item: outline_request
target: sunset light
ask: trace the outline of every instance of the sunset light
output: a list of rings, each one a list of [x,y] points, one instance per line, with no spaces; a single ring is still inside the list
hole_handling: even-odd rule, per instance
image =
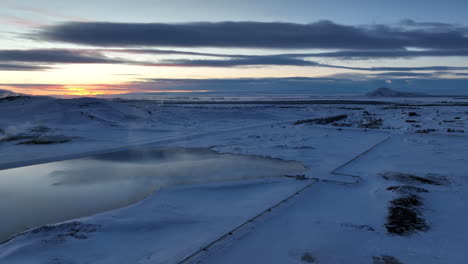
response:
[[[0,0],[0,264],[466,264],[468,254],[468,0],[208,0]]]
[[[58,7],[50,0],[40,0],[32,6],[19,6],[9,0],[3,3],[3,18],[0,22],[3,50],[0,50],[0,78],[3,86],[9,86],[13,91],[38,95],[93,96],[100,94],[115,94],[174,90],[173,87],[154,86],[156,80],[174,79],[187,86],[177,85],[177,90],[192,91],[190,80],[233,79],[308,78],[319,82],[326,77],[330,80],[320,91],[353,93],[354,81],[359,80],[369,86],[395,79],[394,84],[400,88],[417,89],[427,86],[426,80],[430,79],[437,83],[445,83],[453,89],[460,89],[468,74],[465,45],[468,41],[463,28],[467,18],[456,9],[446,22],[429,22],[434,16],[420,17],[420,21],[405,17],[410,15],[408,10],[417,10],[417,5],[412,5],[402,13],[391,13],[381,20],[357,15],[356,5],[344,4],[350,11],[345,14],[328,8],[325,4],[300,2],[301,9],[290,7],[282,8],[283,12],[276,12],[273,4],[260,16],[254,12],[238,12],[233,15],[232,10],[250,10],[250,3],[243,1],[236,4],[205,6],[206,12],[194,13],[178,9],[178,3],[157,4],[153,1],[144,1],[139,8],[124,1],[119,9],[109,13],[97,13],[100,8],[107,8],[104,2],[95,3],[97,9],[73,1]],[[379,5],[369,2],[366,9],[376,13],[393,7],[388,4]],[[61,90],[46,91],[48,87],[62,86]],[[310,94],[318,93],[317,89],[304,87]],[[113,85],[116,89],[98,88],[102,85]],[[413,82],[411,88],[404,86],[405,80]],[[216,87],[205,89],[196,81],[200,85],[194,90],[211,90]],[[452,37],[443,40],[444,33]],[[262,6],[255,1],[253,8]],[[444,93],[439,87],[436,93]]]

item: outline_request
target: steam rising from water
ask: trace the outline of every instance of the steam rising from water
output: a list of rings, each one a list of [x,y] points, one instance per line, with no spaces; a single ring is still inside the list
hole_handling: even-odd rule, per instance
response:
[[[61,221],[92,214],[128,205],[140,200],[146,197],[159,188],[172,185],[220,181],[242,180],[278,176],[303,172],[304,168],[301,163],[261,157],[229,154],[222,154],[206,149],[158,148],[146,149],[105,154],[87,158],[64,161],[0,171],[0,209],[2,213],[2,224],[0,228],[0,242],[15,233],[20,232],[28,228]]]

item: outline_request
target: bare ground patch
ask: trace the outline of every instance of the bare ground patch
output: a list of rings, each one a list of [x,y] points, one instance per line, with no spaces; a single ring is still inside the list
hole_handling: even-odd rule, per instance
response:
[[[65,143],[69,142],[75,138],[71,137],[68,137],[54,132],[51,128],[44,126],[35,126],[25,130],[21,132],[11,133],[5,132],[1,133],[0,139],[0,143],[5,142],[13,142],[18,145],[37,145],[52,144]]]
[[[426,177],[423,177],[407,173],[393,172],[387,172],[380,174],[385,180],[395,181],[407,184],[420,185],[418,184],[440,185],[446,185],[450,183],[448,179],[444,176],[430,173],[426,174]]]
[[[317,259],[309,253],[304,253],[301,257],[301,261],[303,262],[310,263],[318,263]]]
[[[392,256],[387,255],[384,255],[380,256],[373,256],[372,258],[373,262],[371,263],[376,264],[402,264],[404,263],[400,261],[396,258]]]
[[[345,115],[336,115],[338,116],[333,116],[320,118],[308,119],[303,120],[299,120],[293,123],[293,125],[297,125],[309,123],[313,123],[317,124],[324,125],[338,121],[345,119],[349,116]]]
[[[73,238],[82,240],[88,238],[89,234],[97,231],[100,227],[99,225],[89,224],[82,223],[77,221],[72,221],[74,222],[70,222],[57,225],[53,225],[45,226],[32,230],[30,234],[44,234],[48,237],[42,241],[47,242],[58,241],[56,242],[64,241],[68,238]]]
[[[386,190],[394,192],[401,194],[408,194],[421,193],[425,193],[429,192],[427,189],[419,187],[416,187],[408,185],[405,185],[401,186],[391,186],[386,188]]]

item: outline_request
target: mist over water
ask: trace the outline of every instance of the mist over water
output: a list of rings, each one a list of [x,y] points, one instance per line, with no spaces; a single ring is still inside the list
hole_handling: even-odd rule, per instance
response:
[[[255,156],[222,154],[207,149],[161,148],[144,149],[104,154],[86,158],[37,165],[0,171],[0,210],[1,214],[0,241],[6,240],[14,234],[30,228],[89,215],[129,205],[150,195],[161,187],[184,184],[240,180],[281,176],[285,174],[302,173],[305,169],[300,162],[291,162]]]

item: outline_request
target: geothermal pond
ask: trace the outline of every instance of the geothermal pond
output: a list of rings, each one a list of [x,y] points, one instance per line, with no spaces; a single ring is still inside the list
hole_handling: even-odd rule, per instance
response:
[[[0,241],[4,241],[13,235],[29,228],[85,216],[129,205],[143,199],[162,187],[171,185],[239,180],[281,176],[285,174],[301,173],[305,169],[301,163],[285,161],[255,156],[222,154],[207,149],[161,148],[149,148],[134,150],[103,154],[90,157],[10,169],[0,171]]]

